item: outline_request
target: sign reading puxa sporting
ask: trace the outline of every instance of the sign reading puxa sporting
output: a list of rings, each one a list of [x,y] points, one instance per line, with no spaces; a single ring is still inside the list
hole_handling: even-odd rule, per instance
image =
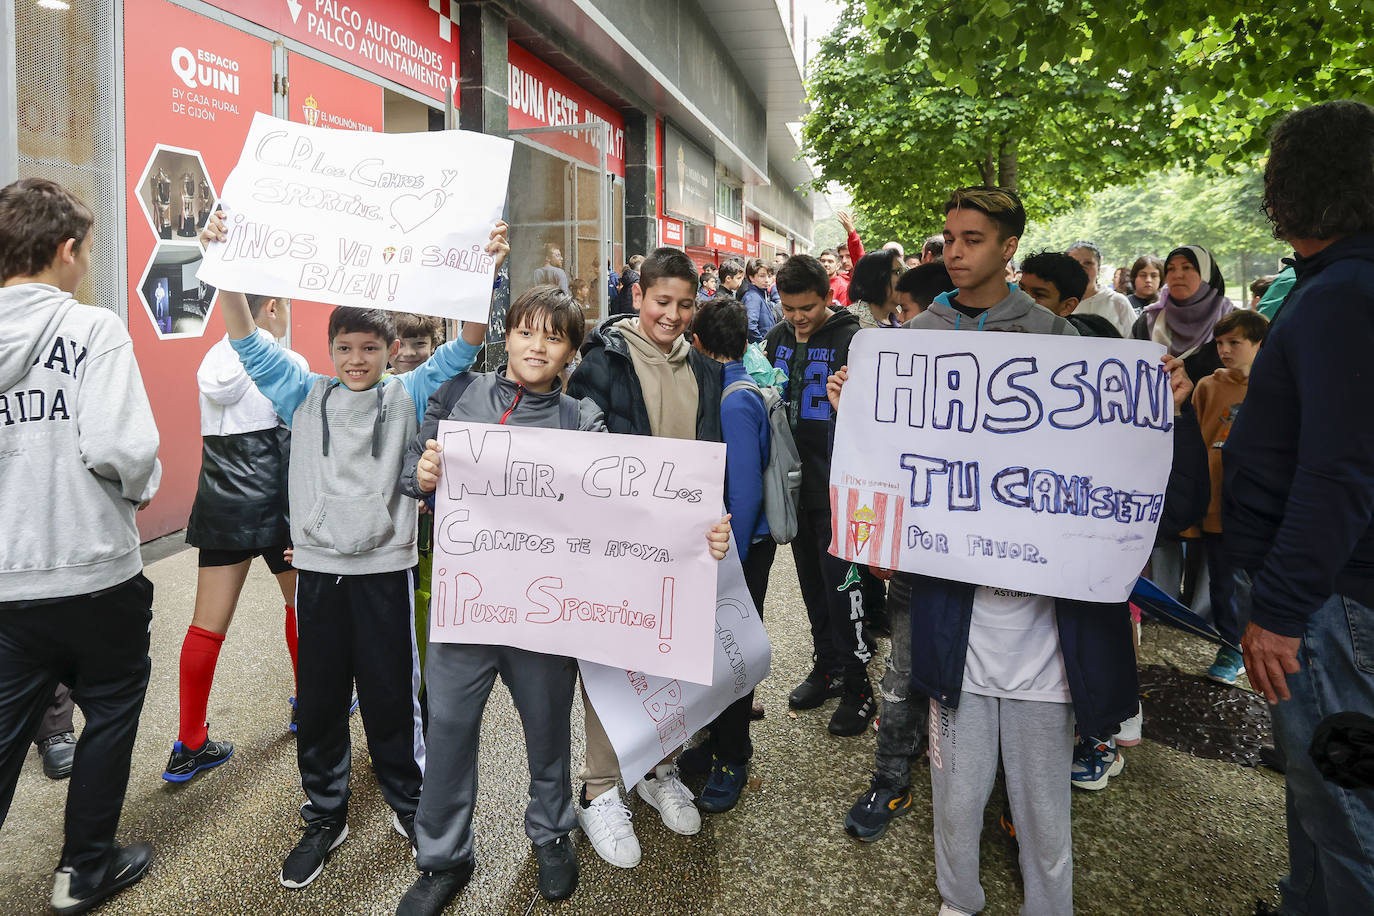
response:
[[[508,645],[701,684],[711,684],[718,564],[709,554],[706,533],[721,518],[725,450],[721,444],[648,437],[445,421],[439,427],[443,469],[436,499],[430,641]]]
[[[496,263],[484,248],[504,206],[512,152],[512,141],[473,132],[455,131],[398,134],[328,129],[285,121],[257,113],[238,163],[224,185],[220,205],[226,213],[227,241],[209,247],[198,279],[222,289],[306,299],[338,305],[421,313],[466,320],[486,321]]]
[[[1153,546],[1172,460],[1173,402],[1158,343],[1010,333],[977,333],[904,329],[859,331],[851,343],[848,379],[842,391],[831,471],[832,553],[858,563],[1044,595],[1100,602],[1125,601]]]

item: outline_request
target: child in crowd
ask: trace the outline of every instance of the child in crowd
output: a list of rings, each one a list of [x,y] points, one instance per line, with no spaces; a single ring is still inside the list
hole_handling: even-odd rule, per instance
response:
[[[573,300],[579,307],[584,309],[590,307],[590,292],[591,286],[588,280],[581,278],[575,278],[570,281],[569,291]]]
[[[116,313],[74,299],[90,268],[94,218],[88,207],[60,185],[46,179],[24,178],[0,190],[0,492],[9,529],[0,546],[0,826],[4,825],[30,742],[59,682],[66,681],[85,718],[68,785],[62,854],[54,877],[51,906],[59,914],[86,912],[146,875],[153,851],[148,843],[116,844],[116,833],[128,784],[131,757],[149,678],[153,585],[144,575],[135,512],[152,500],[160,482],[159,437],[128,332]]]
[[[1128,303],[1138,316],[1144,309],[1158,300],[1165,269],[1164,262],[1159,258],[1152,255],[1140,255],[1131,265],[1129,276],[1130,293],[1127,297]]]
[[[526,813],[526,829],[537,855],[539,893],[550,902],[571,896],[577,885],[578,865],[569,833],[576,824],[570,780],[570,714],[577,669],[574,659],[503,646],[470,644],[435,644],[426,674],[432,689],[428,766],[416,820],[417,864],[422,873],[401,902],[397,916],[429,916],[440,913],[465,887],[475,869],[471,825],[475,797],[479,734],[484,706],[498,673],[512,693],[523,724],[529,759],[532,795]],[[422,499],[436,490],[441,473],[438,425],[444,419],[563,429],[605,430],[602,413],[590,399],[577,400],[562,393],[559,375],[582,343],[585,326],[581,309],[555,286],[533,287],[514,302],[507,316],[509,364],[486,376],[464,373],[444,384],[430,401],[423,426],[408,452],[402,486],[407,494]],[[722,522],[708,537],[713,555],[722,559],[729,541],[729,523]]]
[[[778,320],[770,295],[773,279],[773,269],[760,258],[752,258],[744,264],[745,281],[736,295],[747,308],[749,319],[749,343],[761,341]]]
[[[826,272],[818,260],[808,255],[794,255],[780,269],[778,278],[784,320],[767,335],[764,348],[769,361],[787,372],[786,396],[790,422],[802,462],[802,480],[798,510],[798,532],[791,544],[800,587],[809,618],[815,659],[813,668],[788,698],[793,709],[814,709],[835,696],[842,697],[829,723],[830,733],[845,737],[861,734],[877,710],[866,668],[872,653],[863,636],[865,619],[862,592],[849,574],[851,564],[829,554],[831,515],[829,488],[830,454],[834,431],[834,412],[825,397],[825,379],[848,361],[849,342],[859,329],[858,319],[847,309],[832,310],[833,292]]]
[[[767,412],[762,394],[742,363],[747,345],[748,317],[744,305],[724,297],[701,304],[692,324],[694,347],[722,365],[724,390],[720,407],[721,425],[727,449],[725,503],[737,536],[737,546],[747,588],[761,618],[770,572],[777,545],[770,533],[763,503],[764,473],[770,460],[771,436]],[[721,813],[734,807],[747,780],[753,749],[749,734],[754,694],[752,690],[725,709],[709,727],[709,740],[682,753],[677,764],[686,776],[709,773],[705,787],[697,799],[697,807],[706,813]]]
[[[954,286],[942,259],[929,261],[907,271],[897,280],[896,291],[898,306],[897,317],[899,322],[906,323],[929,307],[940,293],[953,290]]]
[[[724,294],[740,301],[742,294],[741,288],[745,280],[743,263],[736,258],[723,261],[717,272],[717,295]]]
[[[703,268],[699,275],[698,282],[699,289],[698,294],[698,299],[703,301],[709,300],[716,295],[718,280],[717,274],[714,269],[707,269]]]
[[[414,370],[425,363],[442,343],[444,334],[442,318],[412,313],[396,313],[394,317],[399,347],[390,364],[392,373],[398,375]]]
[[[228,333],[209,349],[197,372],[203,445],[202,466],[186,534],[187,542],[199,549],[195,609],[182,646],[179,675],[180,728],[161,778],[173,782],[186,782],[201,772],[226,762],[234,752],[232,742],[210,740],[206,718],[208,700],[220,652],[253,558],[261,556],[277,580],[285,605],[285,639],[294,674],[297,665],[296,572],[283,556],[290,543],[286,485],[290,435],[269,400],[257,390],[233,350]],[[283,298],[254,295],[247,298],[257,337],[274,348],[290,327],[290,301]],[[308,370],[305,358],[283,347],[283,353],[302,371]],[[292,697],[291,731],[297,728],[296,699]]]
[[[595,326],[583,348],[583,358],[569,381],[568,392],[575,398],[590,398],[603,412],[609,432],[722,442],[720,407],[722,371],[719,363],[693,349],[683,335],[695,310],[698,274],[691,260],[680,249],[660,247],[641,263],[633,297],[634,316],[613,315]],[[580,824],[599,855],[612,865],[629,869],[641,861],[641,849],[617,787],[618,762],[611,743],[584,690],[586,760],[582,775],[584,783],[576,812]],[[666,758],[634,786],[638,795],[657,810],[668,829],[685,836],[698,833],[702,824],[691,791],[682,783],[671,758]]]
[[[818,259],[827,273],[834,297],[833,301],[839,306],[846,307],[850,304],[847,296],[848,280],[840,275],[839,256],[834,248],[826,248],[819,253]]]
[[[911,628],[911,687],[930,696],[930,746],[937,882],[944,916],[966,916],[982,911],[985,900],[978,873],[979,847],[985,808],[1001,758],[1019,845],[1026,914],[1060,914],[1073,912],[1070,783],[1062,777],[1072,761],[1075,722],[1084,734],[1112,734],[1136,709],[1136,678],[1129,617],[1125,604],[1107,605],[1047,597],[899,572],[910,586]],[[1074,335],[1072,326],[1005,282],[1007,265],[1025,228],[1026,214],[1016,194],[996,187],[957,189],[946,204],[945,259],[956,286],[909,324],[920,329],[995,330]],[[873,782],[895,800],[896,810],[908,803],[879,773]],[[842,374],[828,384],[828,394],[837,404]],[[1071,655],[1062,651],[1065,643],[1078,647]]]
[[[1039,305],[1068,321],[1080,336],[1121,339],[1121,335],[1110,321],[1098,314],[1080,312],[1079,308],[1088,283],[1088,274],[1077,259],[1061,252],[1042,251],[1026,258],[1022,265],[1018,287]]]
[[[308,373],[256,333],[249,306],[243,294],[220,290],[220,301],[231,343],[250,376],[292,431],[289,468],[291,533],[298,576],[298,763],[308,803],[301,810],[306,832],[283,863],[279,882],[292,889],[307,886],[320,874],[331,852],[346,839],[351,753],[348,719],[351,684],[356,680],[374,773],[393,814],[393,826],[412,841],[425,755],[417,692],[420,680],[413,616],[417,513],[398,488],[403,456],[418,427],[428,397],[447,379],[470,366],[484,339],[485,325],[468,323],[460,340],[441,346],[425,364],[401,377],[384,372],[399,348],[390,312],[341,306],[332,312],[327,330],[337,377]],[[486,249],[500,262],[507,252],[505,224],[499,222]],[[226,238],[222,219],[217,213],[202,235],[207,242]]]
[[[1221,506],[1222,498],[1222,450],[1246,396],[1251,368],[1267,332],[1269,321],[1257,312],[1246,310],[1232,310],[1218,320],[1213,331],[1219,357],[1224,366],[1199,382],[1193,396],[1193,401],[1208,451],[1211,486],[1211,499],[1202,527],[1202,538],[1209,577],[1214,622],[1221,637],[1232,645],[1238,645],[1248,619],[1236,594],[1235,571],[1222,544]],[[1244,669],[1241,653],[1228,646],[1222,646],[1208,672],[1209,678],[1232,686]]]

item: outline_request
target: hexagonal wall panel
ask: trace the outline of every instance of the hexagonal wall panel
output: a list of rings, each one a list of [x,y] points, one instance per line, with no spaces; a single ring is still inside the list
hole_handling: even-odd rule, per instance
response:
[[[152,324],[161,340],[202,336],[217,295],[215,288],[199,283],[196,277],[203,255],[200,247],[193,239],[191,245],[160,240],[139,279],[138,293]]]
[[[198,151],[157,144],[133,190],[152,231],[162,244],[198,245],[197,236],[213,209],[217,196],[205,164]]]

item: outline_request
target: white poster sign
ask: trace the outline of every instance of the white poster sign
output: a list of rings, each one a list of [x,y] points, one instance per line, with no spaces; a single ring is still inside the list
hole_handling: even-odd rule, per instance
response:
[[[754,689],[768,674],[771,662],[771,644],[750,596],[735,549],[720,564],[715,626],[714,667],[710,687],[582,661],[579,663],[585,689],[615,749],[625,784],[629,787],[685,742],[692,734],[710,724],[728,706]]]
[[[436,499],[430,641],[507,645],[707,684],[710,680],[718,562],[709,554],[706,533],[721,517],[725,448],[722,444],[638,436],[446,421],[438,427],[444,468]]]
[[[256,113],[238,164],[225,183],[220,204],[226,215],[227,241],[209,246],[198,279],[217,288],[486,322],[496,264],[484,247],[504,208],[512,151],[511,140],[465,131],[392,134],[311,127]]]
[[[1036,594],[1102,602],[1125,601],[1153,546],[1172,460],[1173,406],[1169,380],[1160,363],[1162,348],[1156,343],[1061,336],[900,329],[859,331],[850,346],[849,377],[842,391],[831,471],[832,553],[855,562]]]

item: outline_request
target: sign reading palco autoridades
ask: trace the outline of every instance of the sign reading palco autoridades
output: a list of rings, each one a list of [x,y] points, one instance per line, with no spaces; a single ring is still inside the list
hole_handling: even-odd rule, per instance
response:
[[[457,25],[447,16],[448,2],[441,3],[439,13],[421,0],[247,0],[211,0],[215,6],[371,72],[439,100],[445,100],[450,81],[458,78]]]

